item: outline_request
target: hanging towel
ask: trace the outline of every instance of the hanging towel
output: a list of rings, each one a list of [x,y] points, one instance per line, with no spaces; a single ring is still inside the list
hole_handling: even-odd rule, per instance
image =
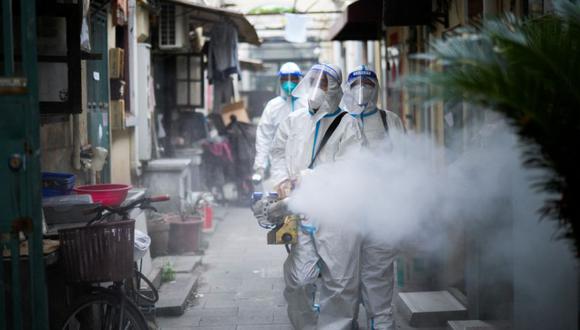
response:
[[[223,80],[232,74],[240,72],[238,57],[238,33],[236,27],[230,22],[226,21],[221,23],[216,24],[212,27],[210,35],[210,41],[208,53],[208,81],[213,84],[213,80]]]

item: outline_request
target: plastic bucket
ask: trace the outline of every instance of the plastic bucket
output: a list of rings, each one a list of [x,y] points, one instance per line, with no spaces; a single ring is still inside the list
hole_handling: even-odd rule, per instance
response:
[[[70,194],[75,184],[75,175],[67,173],[42,172],[42,197],[48,197],[66,195]]]
[[[157,219],[148,220],[147,226],[148,234],[151,239],[150,252],[152,257],[162,256],[168,254],[169,228],[169,224],[162,218]]]
[[[95,203],[100,203],[106,206],[119,206],[125,199],[129,191],[132,187],[131,185],[121,184],[96,184],[94,185],[88,185],[75,187],[74,190],[76,193],[83,194],[90,194],[92,198]]]

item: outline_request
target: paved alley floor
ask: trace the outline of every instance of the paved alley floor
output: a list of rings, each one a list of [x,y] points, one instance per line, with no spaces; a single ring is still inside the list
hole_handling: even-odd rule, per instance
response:
[[[202,274],[200,279],[196,298],[193,305],[180,317],[161,317],[157,319],[159,327],[163,330],[203,329],[208,330],[288,330],[292,329],[286,313],[286,305],[283,295],[284,284],[282,269],[287,253],[283,246],[266,245],[266,230],[259,227],[249,208],[221,208],[216,211],[217,218],[215,231],[204,238],[210,243],[204,254],[201,269]],[[366,319],[362,307],[359,319],[360,330],[366,330]],[[403,326],[399,315],[397,329],[410,330],[415,328]]]
[[[284,283],[282,276],[282,265],[286,257],[286,252],[283,246],[266,246],[266,230],[260,229],[248,208],[229,208],[222,212],[224,220],[216,220],[216,231],[206,236],[209,246],[203,257],[202,275],[197,292],[198,296],[193,307],[189,309],[180,317],[158,318],[158,323],[162,330],[179,329],[234,330],[259,330],[266,329],[279,330],[292,329],[286,314],[286,306],[283,296]]]

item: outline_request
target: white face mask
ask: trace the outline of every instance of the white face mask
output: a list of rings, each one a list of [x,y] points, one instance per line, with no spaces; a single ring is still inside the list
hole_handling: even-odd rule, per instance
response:
[[[322,105],[325,99],[325,94],[326,94],[322,89],[318,89],[312,93],[309,98],[308,101],[309,108],[313,110],[318,110]]]

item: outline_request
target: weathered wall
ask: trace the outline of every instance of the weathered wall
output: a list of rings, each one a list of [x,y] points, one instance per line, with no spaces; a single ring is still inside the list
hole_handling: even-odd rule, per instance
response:
[[[131,184],[131,172],[130,168],[131,158],[131,143],[132,135],[129,130],[112,130],[111,175],[111,182],[118,183]]]
[[[134,136],[132,128],[126,128],[124,129],[116,129],[111,131],[111,149],[110,153],[111,171],[111,182],[116,183],[120,183],[131,184],[131,157],[133,153],[131,150]],[[108,41],[109,49],[116,47],[116,38],[115,27],[112,23],[111,15],[109,12],[108,23]],[[125,62],[125,66],[129,65]],[[128,89],[124,92],[128,93]],[[148,15],[147,17],[147,24],[148,22]],[[141,17],[143,21],[145,18]]]
[[[76,115],[69,115],[66,121],[54,122],[41,125],[40,133],[41,153],[41,167],[42,171],[60,172],[74,173],[77,177],[77,184],[81,184],[85,182],[85,172],[75,169],[73,163],[73,153],[75,150],[75,143],[74,138],[76,129],[76,134],[80,139],[76,145],[83,145],[88,143],[88,134],[86,108],[86,63],[82,60],[81,69],[82,101],[83,113]],[[73,124],[75,117],[79,122],[78,128]]]

